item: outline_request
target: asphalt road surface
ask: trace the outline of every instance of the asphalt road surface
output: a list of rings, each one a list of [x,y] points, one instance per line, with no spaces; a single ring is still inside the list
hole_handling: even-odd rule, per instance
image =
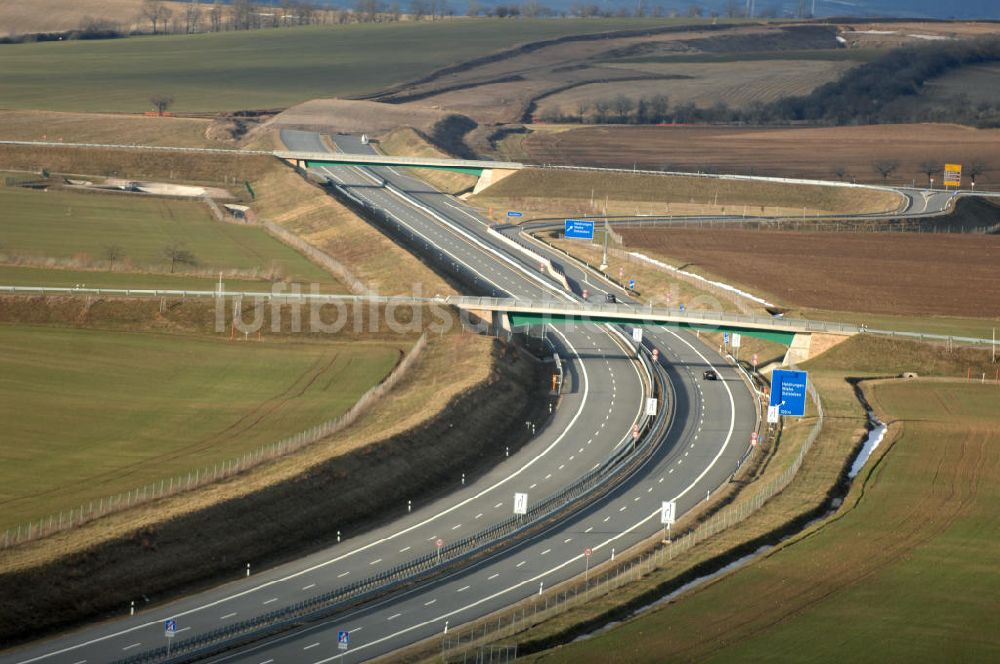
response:
[[[453,493],[370,533],[346,534],[342,542],[295,561],[192,596],[143,610],[135,616],[117,619],[32,644],[0,657],[1,662],[105,662],[164,645],[163,620],[176,619],[181,639],[287,606],[434,550],[436,540],[456,540],[510,516],[514,492],[527,492],[530,502],[547,496],[589,471],[629,440],[629,431],[640,415],[644,396],[639,368],[605,326],[581,325],[573,329],[549,329],[547,337],[567,363],[567,388],[548,425],[521,451],[463,488],[457,478]],[[356,662],[387,653],[503,607],[583,571],[585,547],[593,549],[590,565],[597,565],[659,530],[659,507],[663,500],[677,500],[679,515],[694,507],[732,474],[757,421],[752,396],[736,371],[688,333],[646,328],[646,334],[658,348],[675,390],[675,418],[660,453],[628,482],[590,508],[535,537],[436,582],[367,607],[212,660],[231,662],[340,662],[346,653],[337,649],[337,631],[351,631],[348,661]],[[461,202],[394,168],[330,167],[322,172],[368,204],[386,211],[425,243],[423,248],[476,273],[478,292],[527,298],[571,297],[527,258],[486,233],[486,222]],[[282,135],[290,150],[324,150],[317,134],[286,131]],[[341,149],[359,152],[368,148],[355,139],[337,136]],[[624,299],[625,293],[590,280],[592,298],[611,290]],[[710,366],[720,373],[721,381],[704,382],[700,374]],[[584,282],[584,274],[567,263],[570,280]],[[379,183],[391,183],[396,193]]]

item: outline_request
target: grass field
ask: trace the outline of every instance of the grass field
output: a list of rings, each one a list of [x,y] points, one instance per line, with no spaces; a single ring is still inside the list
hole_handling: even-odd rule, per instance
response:
[[[689,264],[689,269],[760,294],[777,304],[803,310],[813,317],[844,318],[844,314],[831,316],[827,312],[850,312],[849,319],[874,327],[886,324],[891,328],[989,338],[991,328],[1000,326],[1000,295],[994,287],[1000,255],[1000,236],[915,233],[853,233],[688,229],[641,230],[623,229],[621,233],[627,248],[667,258],[673,264]],[[781,262],[766,258],[780,254]]]
[[[779,215],[784,214],[802,214],[803,207],[808,212],[882,211],[896,209],[901,201],[899,195],[877,191],[857,191],[814,185],[796,185],[677,176],[525,169],[517,172],[469,199],[480,208],[493,208],[499,220],[507,209],[524,210],[526,218],[557,217],[568,214],[600,214],[606,205],[609,215],[715,213]]]
[[[213,219],[205,203],[190,201],[0,187],[0,252],[9,264],[24,263],[26,267],[55,268],[47,283],[55,279],[67,284],[84,282],[89,285],[122,284],[123,277],[116,273],[79,279],[76,275],[58,274],[58,268],[108,271],[109,265],[104,252],[108,245],[118,245],[124,253],[115,266],[115,271],[165,273],[170,272],[170,261],[163,256],[164,247],[172,243],[182,243],[196,258],[195,266],[177,264],[178,272],[193,271],[203,278],[202,285],[211,284],[218,278],[218,271],[226,271],[242,284],[261,283],[271,276],[307,283],[319,283],[330,289],[338,287],[335,278],[259,228],[219,222]],[[24,278],[6,268],[6,272],[24,284]],[[154,281],[144,277],[145,284]]]
[[[435,69],[519,43],[568,35],[657,25],[651,20],[556,21],[550,20],[483,20],[380,24],[358,24],[189,35],[132,38],[109,41],[73,41],[5,46],[0,81],[5,108],[75,111],[148,111],[150,94],[167,94],[175,97],[175,111],[210,111],[285,107],[311,98],[362,95],[427,74]]]
[[[394,130],[379,140],[379,148],[386,154],[401,156],[411,156],[435,158],[448,158],[449,155],[438,149],[411,127],[401,127]],[[414,175],[425,180],[441,191],[457,194],[474,188],[478,179],[476,176],[433,169],[407,169]]]
[[[223,461],[339,415],[393,367],[399,356],[398,348],[386,343],[230,343],[224,339],[0,324],[0,421],[4,421],[4,435],[0,447],[0,527],[6,527],[199,467]]]
[[[992,572],[1000,547],[994,535],[1000,525],[995,506],[1000,497],[1000,449],[996,434],[1000,426],[1000,387],[971,384],[909,382],[877,385],[870,392],[877,408],[896,423],[893,445],[865,468],[838,517],[735,573],[662,608],[592,639],[551,651],[530,660],[543,662],[790,661],[992,661],[1000,657],[1000,632],[995,598],[1000,594],[1000,577]]]
[[[260,217],[280,225],[343,264],[349,272],[369,289],[384,295],[420,295],[451,294],[455,292],[451,286],[420,260],[317,186],[311,184],[289,169],[276,169],[264,175],[255,185],[258,197],[254,205]]]

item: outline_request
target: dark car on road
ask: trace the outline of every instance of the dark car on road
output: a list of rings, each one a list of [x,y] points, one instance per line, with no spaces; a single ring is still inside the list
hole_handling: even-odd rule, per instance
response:
[[[703,372],[703,378],[706,380],[718,380],[719,377],[716,371],[710,369]]]
[[[606,299],[607,303],[617,303],[617,299],[614,293],[607,293],[606,295]]]

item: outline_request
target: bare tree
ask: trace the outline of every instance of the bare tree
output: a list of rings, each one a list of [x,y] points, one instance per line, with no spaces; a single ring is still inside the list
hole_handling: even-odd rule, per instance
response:
[[[115,261],[119,260],[125,256],[125,251],[121,246],[114,244],[104,246],[103,252],[104,258],[109,261],[109,271],[113,271]]]
[[[209,14],[210,28],[212,32],[220,32],[222,28],[223,8],[220,0],[215,0]]]
[[[528,18],[536,18],[543,14],[543,6],[536,0],[527,0],[521,4],[521,14]]]
[[[173,12],[162,0],[145,0],[142,6],[141,15],[150,21],[153,33],[158,34],[161,25],[165,28],[168,21]]]
[[[691,4],[688,8],[687,13],[689,17],[702,17],[704,13],[704,8],[697,4]]]
[[[163,115],[172,104],[174,101],[173,97],[165,95],[155,94],[150,97],[150,101],[157,111],[159,115]]]
[[[659,123],[666,120],[669,108],[669,100],[667,96],[663,94],[655,94],[649,100],[649,107],[650,121]]]
[[[192,0],[185,9],[185,29],[186,33],[193,33],[199,31],[202,17],[202,11],[200,5],[200,0]]]
[[[882,159],[884,160],[876,160],[872,165],[873,169],[880,174],[884,183],[899,167],[899,162],[896,160]]]
[[[940,163],[935,160],[924,160],[919,167],[920,171],[926,175],[928,179],[928,184],[931,184],[933,176],[941,172],[943,169]]]
[[[432,15],[434,10],[434,5],[433,0],[412,0],[410,4],[410,13],[415,21],[419,21],[429,15]]]
[[[468,0],[466,14],[466,16],[470,17],[474,17],[479,15],[481,10],[481,6],[479,0]]]
[[[230,21],[234,29],[239,30],[248,30],[253,26],[254,16],[255,16],[253,4],[250,0],[233,0],[229,8]]]
[[[978,160],[973,160],[967,170],[969,176],[974,187],[976,181],[976,177],[989,170],[989,166],[985,162]]]
[[[608,114],[611,108],[611,102],[605,99],[597,99],[593,104],[595,112],[595,120],[599,125],[607,122]]]
[[[619,122],[623,123],[627,122],[629,115],[635,106],[634,100],[623,94],[618,94],[612,102],[612,106],[618,117]]]
[[[163,249],[163,254],[170,262],[170,274],[174,273],[176,264],[181,263],[179,264],[195,265],[197,261],[193,253],[188,250],[183,243],[174,242],[167,245]]]
[[[577,104],[576,108],[578,117],[581,124],[585,121],[585,119],[590,107],[590,103],[585,100],[580,100]]]
[[[846,167],[842,166],[835,167],[833,172],[837,176],[839,180],[843,180],[847,176],[848,172]]]

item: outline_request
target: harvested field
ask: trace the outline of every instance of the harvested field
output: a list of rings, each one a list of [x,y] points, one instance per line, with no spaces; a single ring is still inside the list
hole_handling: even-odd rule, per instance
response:
[[[879,383],[867,391],[883,418],[893,423],[887,438],[857,479],[838,515],[741,569],[608,632],[529,658],[532,662],[821,661],[844,658],[854,661],[992,661],[1000,652],[994,597],[1000,592],[1000,577],[989,572],[1000,551],[994,534],[1000,526],[994,505],[1000,500],[999,389],[993,385],[912,381]]]
[[[528,218],[557,217],[568,214],[597,214],[603,212],[606,203],[609,215],[654,214],[658,215],[697,214],[719,214],[802,215],[804,208],[807,213],[883,212],[897,209],[902,199],[894,193],[813,185],[798,185],[682,176],[527,169],[517,172],[468,199],[480,208],[493,208],[495,217],[500,218],[506,209],[523,210]]]
[[[1000,290],[995,287],[1000,261],[1000,236],[911,233],[803,233],[780,231],[719,230],[621,230],[627,248],[664,257],[674,263],[685,263],[693,270],[765,295],[773,301],[792,307],[917,316],[955,316],[997,318],[1000,311]]]
[[[252,182],[270,169],[283,169],[279,161],[269,156],[240,154],[236,149],[230,154],[157,153],[156,158],[141,150],[0,145],[0,170],[29,172],[39,174],[45,169],[55,174],[126,178],[136,180],[169,181],[187,183],[225,184],[241,186],[246,181]]]
[[[294,128],[331,133],[335,132],[376,134],[387,132],[404,125],[428,132],[434,124],[447,117],[448,113],[422,105],[412,105],[402,106],[369,101],[334,99],[315,99],[294,106],[277,115],[263,126],[269,129]]]
[[[0,37],[51,32],[65,32],[80,29],[90,19],[106,22],[123,31],[138,29],[149,30],[151,25],[141,16],[143,0],[32,0],[28,2],[0,2]],[[179,17],[183,14],[187,3],[168,1],[162,3]]]
[[[657,65],[631,65],[636,59],[654,54],[715,54],[733,51],[732,56],[752,58],[755,51],[780,51],[787,48],[835,52],[833,27],[744,24],[722,20],[708,24],[699,19],[668,21],[665,25],[647,24],[644,31],[604,35],[602,39],[568,39],[509,52],[509,57],[497,58],[487,57],[459,64],[439,76],[402,86],[378,97],[383,100],[433,107],[468,115],[483,123],[516,122],[531,109],[533,102],[569,88],[590,83],[662,76]],[[635,82],[608,83],[613,90],[632,90]]]
[[[567,128],[562,131],[534,131],[520,143],[522,153],[509,155],[533,163],[587,165],[632,168],[693,170],[800,178],[838,179],[837,168],[843,168],[845,181],[881,183],[881,177],[871,165],[877,160],[898,160],[901,166],[887,181],[891,184],[926,183],[926,175],[920,171],[920,164],[928,159],[967,164],[980,160],[991,167],[976,180],[980,189],[1000,190],[1000,165],[996,162],[1000,149],[1000,129],[975,129],[955,125],[890,125],[825,128],[774,128],[760,129],[695,126],[658,127],[618,126]]]
[[[537,118],[552,110],[568,116],[575,115],[580,104],[591,104],[598,99],[612,99],[621,93],[633,99],[660,94],[667,95],[672,106],[690,103],[706,108],[722,102],[733,108],[743,108],[754,102],[767,103],[788,96],[805,95],[820,85],[837,80],[844,72],[854,66],[856,62],[814,60],[769,60],[764,63],[756,61],[731,62],[727,63],[623,64],[615,67],[671,79],[659,81],[638,81],[601,83],[581,86],[548,97],[538,104]]]
[[[73,113],[38,111],[14,111],[0,111],[0,140],[49,141],[76,143],[133,144],[184,147],[218,147],[226,145],[223,141],[211,139],[207,136],[216,123],[212,120],[195,118],[151,117],[140,115],[93,113]]]
[[[974,105],[984,102],[992,104],[1000,103],[1000,63],[968,65],[929,80],[925,84],[919,97],[921,101],[951,104],[960,98],[966,99],[966,103]]]
[[[922,43],[930,39],[969,39],[998,34],[1000,30],[996,22],[981,22],[967,21],[963,22],[941,21],[924,22],[915,21],[909,22],[874,23],[857,23],[841,26],[839,33],[847,40],[849,48],[893,48],[908,44]]]

